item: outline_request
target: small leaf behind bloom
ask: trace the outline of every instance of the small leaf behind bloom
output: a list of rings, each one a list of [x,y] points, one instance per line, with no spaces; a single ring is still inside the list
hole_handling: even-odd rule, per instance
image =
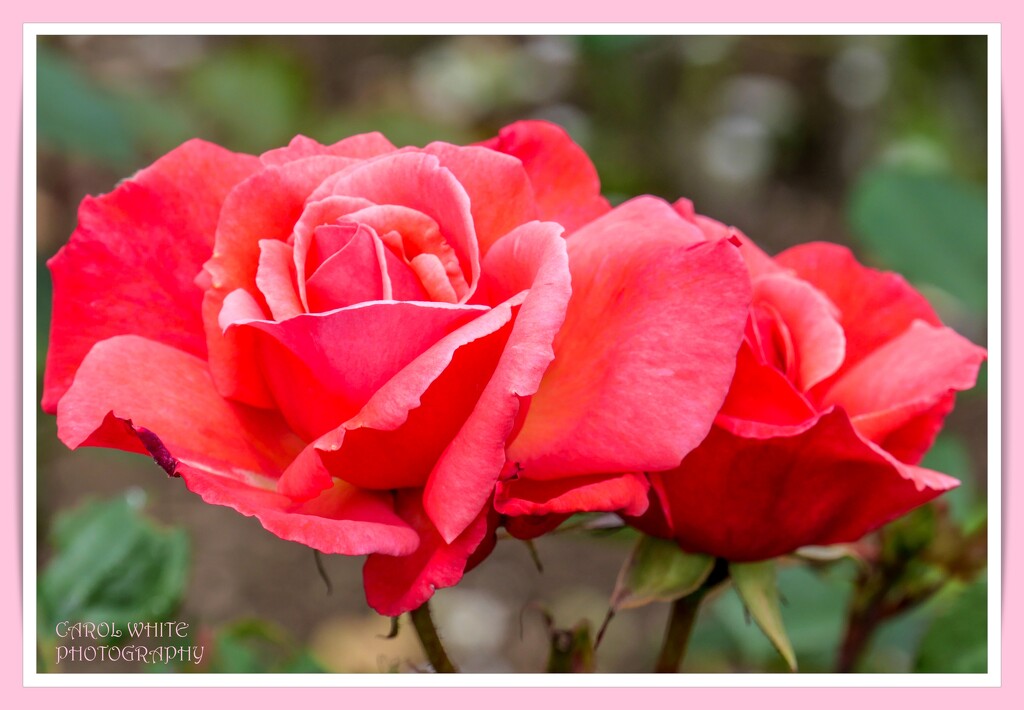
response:
[[[610,604],[613,613],[623,609],[635,608],[659,601],[670,602],[692,593],[702,585],[711,572],[714,565],[714,557],[701,554],[689,554],[682,551],[675,542],[647,536],[641,536],[619,574]]]
[[[779,652],[793,671],[797,669],[796,657],[784,627],[780,609],[780,600],[776,583],[775,565],[772,560],[753,563],[730,563],[729,571],[738,593],[754,620]]]

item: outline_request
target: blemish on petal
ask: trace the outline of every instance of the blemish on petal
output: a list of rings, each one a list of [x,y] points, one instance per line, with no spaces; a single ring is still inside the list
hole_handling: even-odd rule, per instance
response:
[[[171,477],[176,478],[182,476],[177,471],[178,460],[171,455],[158,436],[148,429],[139,426],[135,430],[140,440],[158,465]]]

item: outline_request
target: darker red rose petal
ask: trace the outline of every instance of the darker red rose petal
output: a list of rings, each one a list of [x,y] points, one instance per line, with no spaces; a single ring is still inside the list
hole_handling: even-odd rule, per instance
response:
[[[363,572],[367,603],[379,613],[388,616],[396,616],[419,607],[431,597],[437,589],[454,586],[460,581],[477,549],[493,536],[496,519],[490,511],[482,511],[459,537],[447,544],[439,534],[424,511],[416,490],[397,493],[397,512],[418,533],[420,544],[414,552],[401,557],[373,554],[366,561]]]

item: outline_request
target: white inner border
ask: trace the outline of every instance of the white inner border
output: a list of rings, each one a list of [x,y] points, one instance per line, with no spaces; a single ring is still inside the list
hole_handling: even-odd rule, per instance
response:
[[[1001,685],[1002,498],[1002,154],[1001,25],[994,23],[841,23],[566,24],[562,23],[358,24],[118,23],[25,23],[23,38],[23,409],[23,680],[27,687],[611,687],[997,687]],[[39,397],[36,386],[36,265],[37,257],[36,234],[36,48],[39,35],[493,35],[602,34],[659,35],[971,35],[988,37],[988,434],[988,672],[984,674],[608,674],[579,675],[517,674],[467,674],[463,675],[397,674],[364,675],[344,674],[84,674],[38,673],[36,669],[37,466],[36,420]]]

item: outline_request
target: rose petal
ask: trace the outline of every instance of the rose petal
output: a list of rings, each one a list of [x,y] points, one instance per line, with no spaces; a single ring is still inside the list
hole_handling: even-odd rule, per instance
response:
[[[264,239],[287,240],[300,216],[307,197],[324,178],[355,163],[352,159],[329,156],[316,156],[265,169],[239,184],[225,199],[218,224],[213,256],[203,265],[211,286],[204,297],[202,307],[211,372],[221,394],[244,403],[265,407],[273,404],[257,369],[252,367],[245,353],[247,343],[238,342],[238,335],[232,332],[225,333],[218,323],[221,307],[226,295],[239,288],[247,289],[258,300],[264,299],[256,285],[260,251],[259,242]]]
[[[744,340],[739,349],[735,374],[724,403],[716,419],[716,424],[739,436],[761,438],[784,435],[792,435],[814,423],[817,413],[786,377],[771,365],[759,363],[749,343]]]
[[[495,370],[481,393],[468,419],[446,449],[431,473],[424,495],[424,507],[446,541],[453,541],[489,502],[495,483],[506,461],[505,449],[519,414],[521,400],[535,393],[548,366],[554,358],[552,343],[564,319],[571,291],[566,242],[561,238],[562,226],[552,223],[531,222],[516,229],[495,243],[484,261],[481,285],[492,297],[512,299],[528,289]]]
[[[692,201],[685,198],[680,198],[673,204],[673,208],[686,220],[698,228],[708,240],[714,241],[726,239],[736,242],[740,247],[740,253],[752,278],[781,272],[782,268],[775,264],[772,258],[736,227],[728,226],[718,221],[696,213]]]
[[[572,516],[568,514],[561,514],[559,515],[525,516],[502,518],[502,524],[512,537],[522,540],[531,540],[555,530],[566,520]]]
[[[873,413],[856,416],[852,420],[855,427],[862,436],[877,443],[895,458],[907,464],[917,464],[931,447],[942,427],[946,416],[952,411],[955,400],[955,393],[951,392],[930,406],[923,402],[916,402]]]
[[[590,476],[537,481],[521,478],[498,482],[494,502],[496,510],[504,515],[515,516],[533,516],[570,513],[622,511],[623,515],[636,516],[642,515],[647,510],[649,484],[644,474],[612,474],[601,476]]]
[[[532,186],[521,161],[514,157],[481,147],[462,147],[436,141],[426,146],[424,152],[438,156],[442,165],[453,173],[468,194],[482,259],[495,242],[518,226],[539,219],[539,214]]]
[[[303,158],[321,155],[331,155],[351,158],[366,159],[387,153],[398,149],[379,132],[373,132],[351,136],[329,146],[325,146],[314,140],[302,135],[295,136],[287,147],[270,150],[261,155],[260,159],[264,165],[275,166]]]
[[[806,391],[836,372],[843,362],[845,354],[845,339],[842,328],[837,320],[839,315],[835,306],[819,291],[808,283],[786,274],[779,273],[760,277],[753,280],[753,299],[755,304],[766,303],[771,305],[785,324],[792,339],[795,358],[795,383],[801,391]]]
[[[424,277],[411,269],[409,264],[422,255],[433,257],[432,261],[439,262],[440,269],[432,268],[436,275],[427,277],[435,281],[435,290],[446,295],[433,299],[445,302],[454,302],[469,291],[469,286],[463,275],[456,252],[441,233],[439,226],[433,219],[421,212],[405,207],[394,205],[372,205],[351,213],[349,219],[362,223],[376,230],[388,248],[388,264],[399,262],[404,263],[404,269],[388,266],[388,272],[396,271],[398,293],[423,291],[423,296],[414,298],[395,296],[399,300],[423,300],[427,298],[420,282]],[[451,299],[450,293],[456,294],[456,299]]]
[[[259,241],[266,239],[288,240],[303,213],[308,197],[326,178],[359,163],[352,159],[330,156],[317,156],[293,161],[277,167],[266,168],[237,185],[225,200],[217,227],[214,254],[204,266],[212,281],[212,287],[228,292],[241,287],[254,292],[259,255]]]
[[[244,515],[256,517],[264,528],[281,538],[302,544],[328,554],[360,555],[374,553],[393,555],[408,555],[417,549],[419,542],[418,534],[394,512],[394,505],[389,494],[363,491],[339,481],[314,500],[298,503],[278,493],[244,482],[185,466],[180,470],[189,490],[201,496],[205,502],[230,507]]]
[[[370,204],[366,199],[342,196],[329,196],[322,199],[308,201],[294,227],[289,239],[293,247],[294,267],[298,276],[297,281],[298,296],[306,311],[309,311],[306,289],[306,282],[320,266],[348,241],[350,226],[341,232],[331,230],[321,231],[321,227],[338,225],[342,222],[350,222],[347,215]]]
[[[531,478],[553,478],[616,471],[672,469],[705,436],[725,396],[731,378],[749,304],[750,282],[735,246],[727,242],[701,243],[687,249],[690,228],[667,204],[653,198],[637,198],[575,233],[568,241],[573,293],[564,325],[555,341],[556,357],[531,402],[529,416],[509,450],[510,459],[520,462]]]
[[[430,300],[419,278],[409,265],[393,253],[391,249],[384,248],[384,259],[387,283],[390,289],[390,298],[402,301],[425,301]],[[384,235],[380,238],[386,243],[386,238],[395,234]]]
[[[409,266],[416,275],[428,298],[433,301],[445,303],[457,303],[458,295],[447,275],[443,264],[434,254],[424,253],[418,255],[411,260]]]
[[[482,143],[484,147],[516,157],[521,161],[532,184],[540,219],[561,223],[569,233],[608,212],[611,206],[600,194],[600,181],[596,170],[584,151],[557,125],[541,121],[519,121],[501,129],[498,136]]]
[[[281,322],[244,318],[233,321],[228,329],[255,338],[248,356],[265,378],[274,402],[292,428],[309,442],[352,417],[388,380],[449,333],[479,317],[484,311],[481,307],[399,302],[370,302],[323,313],[301,315]]]
[[[397,509],[402,518],[419,534],[420,545],[413,553],[402,556],[372,555],[367,559],[363,573],[367,601],[378,613],[388,616],[396,616],[419,607],[431,597],[436,589],[454,586],[460,581],[467,567],[468,560],[493,532],[496,521],[489,511],[483,511],[457,539],[447,544],[434,528],[419,499],[419,491],[401,491],[397,495]]]
[[[448,459],[453,440],[473,413],[495,371],[509,338],[514,307],[519,304],[513,301],[485,313],[439,341],[377,391],[360,413],[337,430],[323,437],[318,445],[327,468],[333,475],[365,488],[386,489],[423,486],[433,470]],[[482,470],[473,472],[462,484],[468,500],[450,501],[452,521],[468,507],[475,506],[474,516],[482,506],[475,485],[481,479],[489,481],[485,499],[498,473],[489,472],[489,458],[478,462]]]
[[[174,458],[158,461],[167,468],[179,461],[192,467],[244,479],[262,479],[270,487],[303,446],[276,413],[234,404],[221,398],[214,387],[204,361],[166,345],[129,334],[98,342],[85,358],[71,387],[58,405],[58,436],[72,449],[82,446],[102,446],[140,452],[155,449]],[[153,434],[140,446],[138,431],[143,429]]]
[[[348,240],[346,244],[323,262],[306,282],[307,301],[311,312],[317,313],[384,298],[384,247],[377,235],[366,226],[352,223],[324,226],[317,229],[317,235],[328,232],[347,236]]]
[[[76,369],[94,343],[115,335],[136,334],[203,357],[207,350],[200,313],[202,293],[193,280],[212,251],[214,234],[222,204],[229,190],[259,167],[255,157],[233,153],[199,140],[192,140],[179,147],[102,197],[84,199],[79,211],[79,224],[69,242],[49,262],[54,285],[53,310],[42,405],[51,414],[72,382]]]
[[[703,443],[676,470],[651,474],[652,485],[661,488],[670,513],[676,539],[685,550],[706,553],[736,561],[752,561],[780,556],[806,545],[824,545],[855,541],[866,533],[924,503],[957,484],[955,480],[932,471],[903,465],[859,436],[844,411],[833,410],[823,415],[814,427],[795,436],[748,440],[715,427]],[[646,530],[643,519],[636,524]]]
[[[283,320],[305,312],[296,290],[297,278],[292,247],[285,242],[271,239],[260,240],[260,257],[256,280],[257,286],[267,302],[272,317],[276,320]]]
[[[311,200],[319,200],[332,195],[338,195],[364,198],[375,204],[403,206],[424,213],[434,221],[457,255],[461,272],[471,292],[479,278],[480,256],[468,195],[449,170],[443,167],[435,156],[414,151],[396,153],[368,161],[328,179],[312,193]],[[468,292],[459,294],[460,301],[468,297]]]
[[[788,269],[823,292],[840,311],[840,321],[846,337],[846,357],[844,363],[831,379],[820,384],[818,389],[824,391],[836,379],[878,347],[905,331],[918,318],[937,327],[942,324],[928,302],[898,274],[879,271],[862,266],[847,248],[829,243],[808,243],[791,248],[776,256],[777,264]]]
[[[980,365],[986,356],[985,350],[971,343],[949,328],[932,326],[922,321],[915,321],[905,332],[875,350],[845,372],[825,394],[823,400],[825,406],[836,405],[843,407],[858,424],[858,429],[873,440],[877,441],[921,412],[931,408],[953,391],[964,391],[974,386]],[[862,418],[862,415],[873,415],[885,411],[885,417]]]

